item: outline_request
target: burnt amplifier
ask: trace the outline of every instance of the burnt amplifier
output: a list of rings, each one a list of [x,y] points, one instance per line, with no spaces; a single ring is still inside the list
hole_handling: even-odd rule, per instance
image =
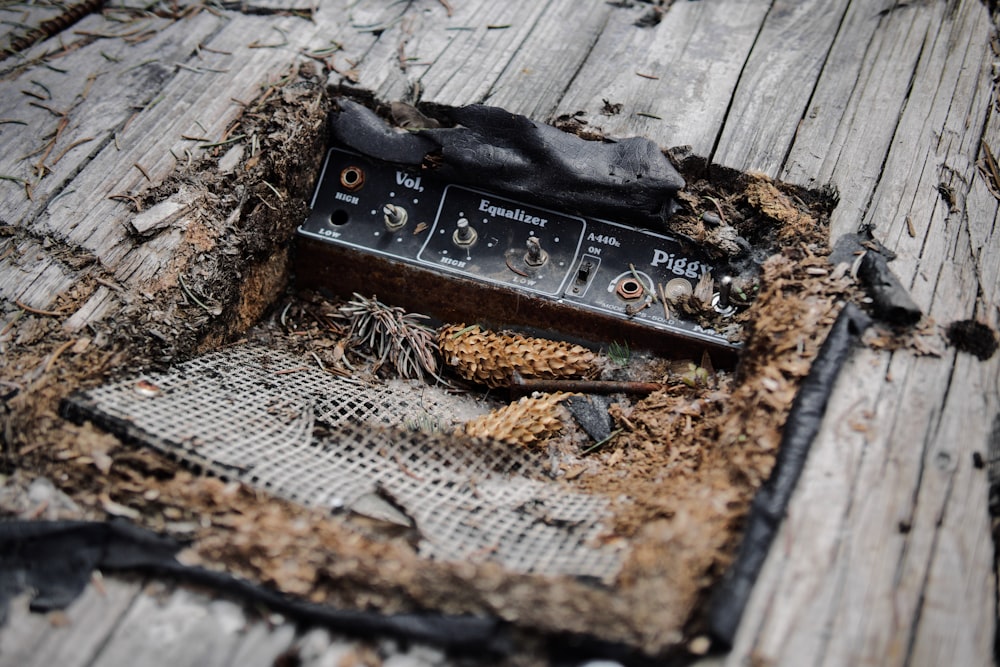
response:
[[[679,316],[661,305],[663,293],[690,292],[714,269],[708,261],[670,236],[616,222],[552,210],[474,188],[439,181],[426,171],[402,168],[340,149],[331,149],[328,154],[312,203],[312,212],[298,230],[296,273],[299,286],[323,289],[345,297],[355,292],[447,321],[553,331],[599,345],[620,341],[673,356],[698,354],[706,347],[713,349],[713,360],[733,360],[737,346],[720,333]],[[731,309],[715,295],[716,311],[726,316]]]

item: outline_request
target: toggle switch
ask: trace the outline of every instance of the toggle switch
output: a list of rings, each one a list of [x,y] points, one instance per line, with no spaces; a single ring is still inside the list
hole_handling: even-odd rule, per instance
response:
[[[472,227],[467,219],[463,217],[459,219],[452,237],[453,243],[457,246],[463,248],[470,248],[476,243],[478,236],[476,229]]]
[[[724,316],[732,316],[736,311],[736,306],[731,303],[732,279],[730,276],[724,276],[720,281],[720,285],[719,292],[715,294],[712,300],[712,305],[715,311]]]
[[[406,209],[397,205],[391,204],[386,204],[383,208],[383,219],[386,229],[391,232],[397,231],[405,226],[408,219],[408,215]]]
[[[527,248],[523,260],[527,266],[535,268],[540,267],[548,261],[548,253],[541,248],[540,240],[533,236],[528,238],[527,243]]]
[[[570,295],[578,297],[583,296],[587,291],[594,280],[601,262],[600,258],[592,255],[584,255],[577,266],[575,279],[569,291]]]

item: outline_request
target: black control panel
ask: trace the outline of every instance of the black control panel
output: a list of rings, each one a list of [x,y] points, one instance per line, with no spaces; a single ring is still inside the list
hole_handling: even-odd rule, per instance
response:
[[[712,271],[712,265],[669,236],[610,221],[568,214],[516,201],[504,196],[437,181],[426,173],[410,171],[335,148],[329,152],[312,205],[312,213],[299,229],[300,237],[357,253],[360,263],[367,256],[388,261],[377,264],[380,276],[394,266],[409,267],[492,286],[494,294],[509,293],[541,300],[551,307],[572,309],[578,315],[590,313],[717,346],[735,348],[724,336],[667,311],[652,296],[693,290],[699,281]],[[454,305],[467,321],[480,321],[476,311],[486,305],[471,297],[467,303]],[[326,269],[327,283],[337,283],[337,268]],[[530,308],[531,300],[517,301],[519,310]],[[393,294],[379,295],[391,304]],[[350,255],[337,254],[338,262]],[[359,275],[355,266],[350,275]]]

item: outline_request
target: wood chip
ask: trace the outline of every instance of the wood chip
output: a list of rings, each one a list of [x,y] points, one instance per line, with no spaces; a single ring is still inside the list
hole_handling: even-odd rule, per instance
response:
[[[199,198],[190,192],[181,192],[134,216],[129,222],[133,232],[142,237],[149,237],[170,226],[191,210]]]
[[[106,492],[98,496],[102,507],[109,515],[127,518],[133,520],[138,520],[141,516],[141,512],[113,501]]]

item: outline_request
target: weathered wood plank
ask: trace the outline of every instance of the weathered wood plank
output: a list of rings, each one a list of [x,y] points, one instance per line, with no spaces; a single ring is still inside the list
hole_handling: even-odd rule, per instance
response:
[[[534,33],[540,17],[553,3],[522,1],[514,3],[455,3],[452,15],[448,16],[442,4],[432,7],[409,5],[405,14],[395,17],[382,17],[380,25],[391,24],[359,65],[359,87],[385,100],[407,99],[455,106],[485,101],[497,80],[510,65],[511,59]]]
[[[720,164],[745,171],[763,172],[772,177],[776,177],[794,138],[798,125],[794,121],[803,117],[820,73],[825,65],[835,38],[839,33],[850,0],[823,3],[818,6],[793,0],[777,0],[771,7],[739,79],[713,159]]]
[[[908,141],[906,133],[897,134],[898,119],[910,98],[910,84],[928,36],[942,20],[943,4],[935,3],[894,8],[885,15],[867,3],[854,3],[830,58],[834,65],[818,84],[812,104],[801,124],[782,176],[792,182],[809,185],[832,183],[838,187],[841,199],[831,218],[831,234],[833,238],[856,229],[882,176],[882,164],[894,138],[899,136]],[[856,84],[850,90],[845,82],[852,80],[840,74],[841,68],[855,75]],[[851,36],[871,34],[867,45],[858,44]],[[849,63],[852,54],[863,56],[853,67]]]
[[[485,103],[541,120],[551,119],[557,106],[605,29],[612,14],[621,11],[606,3],[581,3],[570,0],[556,0],[548,4],[532,28],[531,32],[509,60],[499,78],[493,82],[485,98]]]
[[[916,57],[905,43],[893,43],[893,34],[907,35],[912,31],[893,26],[893,21],[900,26],[901,12],[888,13],[897,3],[893,0],[880,0],[867,3],[851,2],[813,92],[808,111],[798,124],[793,144],[780,177],[789,182],[814,187],[830,181],[833,167],[840,162],[837,151],[848,145],[864,143],[874,153],[885,152],[888,142],[872,143],[871,133],[865,129],[871,125],[871,131],[889,132],[890,138],[892,129],[887,123],[853,123],[859,108],[867,110],[864,120],[869,120],[871,111],[887,115],[898,114],[899,102],[893,107],[880,100],[903,100],[905,89],[899,90],[899,72],[912,71],[912,60]],[[881,76],[885,79],[878,85],[866,85],[872,76]],[[909,56],[901,63],[900,52]],[[886,63],[879,63],[880,57],[885,58]]]
[[[103,38],[73,51],[72,55],[51,61],[60,71],[38,66],[24,70],[16,78],[0,82],[0,117],[25,124],[0,124],[0,140],[6,149],[0,157],[0,173],[22,179],[31,186],[31,198],[26,197],[24,186],[14,181],[0,181],[0,218],[27,228],[57,194],[71,195],[77,184],[68,185],[82,167],[110,145],[116,153],[115,138],[137,111],[151,106],[161,92],[164,81],[174,76],[178,63],[184,64],[202,41],[218,29],[223,21],[206,12],[181,23],[153,17],[126,31],[117,23],[95,15],[77,25],[76,29],[97,34],[108,34],[112,30],[123,33],[145,27],[156,32],[153,38],[132,46],[121,38]],[[20,91],[28,88],[47,97],[44,101],[23,95]],[[59,132],[54,143],[48,137],[54,132]]]
[[[298,58],[300,49],[321,49],[334,40],[343,45],[345,53],[366,49],[373,37],[340,27],[343,4],[328,3],[313,16],[315,24],[294,16],[247,16],[225,12],[221,18],[205,11],[176,23],[157,18],[148,24],[157,31],[152,40],[133,46],[117,38],[79,49],[68,73],[53,72],[40,65],[21,73],[18,80],[42,74],[79,85],[58,87],[66,105],[75,105],[71,122],[54,150],[58,151],[89,135],[96,139],[69,151],[33,189],[34,201],[24,197],[21,185],[5,180],[0,186],[13,191],[0,205],[0,216],[37,238],[49,237],[91,254],[118,280],[135,286],[154,279],[174,258],[174,250],[183,239],[182,225],[145,242],[131,238],[126,223],[133,214],[128,205],[107,199],[112,194],[135,194],[165,179],[187,152],[220,139],[241,111],[240,102],[254,98],[262,82],[273,81]],[[81,275],[67,269],[56,275],[41,274],[53,261],[21,264],[16,270],[9,257],[0,264],[0,282],[17,284],[13,299],[30,294],[30,306],[44,308]],[[7,152],[3,168],[31,170],[19,156],[33,151],[44,129],[24,133],[24,147],[8,134],[14,149]],[[111,313],[117,302],[113,291],[101,288],[82,310],[91,319]],[[46,116],[15,95],[3,97],[11,112],[33,119]],[[97,77],[86,95],[80,94],[88,75],[100,60],[108,74]],[[134,98],[121,96],[122,81],[135,77]],[[106,64],[101,52],[115,51],[119,63]],[[86,32],[100,32],[108,26],[87,23]],[[70,319],[71,328],[83,326],[86,318]],[[275,48],[254,48],[255,42]],[[17,87],[17,81],[0,84]]]
[[[315,628],[306,632],[294,642],[294,646],[299,658],[302,667],[324,667],[328,665],[353,664],[362,663],[357,658],[358,649],[352,644],[334,637],[325,629]]]
[[[984,166],[973,176],[969,192],[965,200],[967,215],[965,220],[970,238],[970,243],[978,268],[982,298],[985,303],[997,303],[1000,299],[1000,263],[994,260],[996,248],[1000,247],[1000,225],[997,220],[1000,213],[997,200],[987,183],[988,176],[983,172]],[[991,113],[981,141],[993,151],[993,146],[1000,146],[1000,114]],[[985,149],[981,144],[978,163],[985,163]]]
[[[428,7],[423,11],[409,13],[414,4],[408,2],[379,5],[358,2],[347,13],[347,22],[353,30],[378,35],[372,41],[369,49],[353,62],[356,76],[352,79],[339,72],[331,74],[331,83],[373,92],[378,99],[415,101],[420,93],[413,87],[428,65],[419,63],[431,62],[447,45],[453,33],[447,30],[453,25],[443,6]]]
[[[848,517],[844,551],[834,568],[843,572],[844,585],[829,623],[831,635],[844,641],[831,642],[824,657],[826,665],[881,660],[883,664],[907,664],[911,640],[916,636],[931,548],[939,533],[937,521],[943,499],[942,477],[954,469],[941,468],[942,454],[934,437],[939,431],[942,407],[948,398],[953,380],[952,359],[918,358],[895,354],[887,371],[901,386],[894,390],[880,392],[870,427],[874,433],[867,443],[868,450],[855,480],[856,497]],[[942,299],[935,315],[946,319],[967,314],[974,296],[952,300]],[[957,616],[974,606],[973,617],[989,613],[990,606],[983,607],[980,600],[960,600],[950,595],[950,611]],[[963,664],[986,664],[990,655],[988,645],[972,648],[979,658]],[[985,511],[978,518],[983,530],[988,530]],[[954,288],[968,287],[966,281],[942,285]],[[971,466],[971,452],[966,452],[962,464]],[[989,575],[989,565],[980,574]],[[986,494],[983,487],[983,508]]]
[[[356,87],[373,92],[379,99],[436,102],[452,106],[483,102],[541,119],[548,118],[602,31],[614,8],[604,3],[577,4],[570,0],[555,0],[544,3],[524,3],[520,5],[494,5],[493,13],[484,13],[481,6],[474,3],[455,4],[453,15],[448,16],[444,7],[410,6],[405,14],[366,19],[378,26],[389,26],[357,66],[361,76]]]
[[[635,12],[616,12],[611,14],[605,28],[567,92],[557,106],[557,112],[571,114],[584,110],[588,120],[611,136],[647,136],[663,146],[691,145],[695,154],[709,156],[716,141],[735,85],[770,5],[770,0],[727,0],[716,2],[680,2],[672,4],[659,25],[649,28],[635,27]],[[605,100],[622,106],[620,113],[603,115]]]
[[[527,0],[505,3],[463,4],[454,18],[475,29],[456,32],[443,56],[435,60],[420,79],[424,101],[452,105],[472,103],[485,100],[494,83],[504,71],[513,57],[532,33],[545,8],[550,4]]]
[[[910,562],[909,574],[922,578],[917,582],[920,598],[911,654],[913,664],[991,664],[994,628],[994,583],[989,575],[992,565],[993,546],[990,531],[990,519],[984,507],[988,492],[985,471],[975,469],[972,452],[985,452],[987,443],[992,437],[990,419],[984,417],[997,414],[996,388],[999,370],[996,358],[985,364],[968,354],[960,354],[954,366],[951,390],[943,407],[942,418],[926,461],[927,479],[921,486],[920,505],[926,514],[923,523],[934,540],[926,566],[918,569]]]
[[[172,665],[176,667],[211,667],[227,665],[242,637],[248,621],[241,607],[231,602],[212,598],[180,588],[157,595],[148,589],[136,598],[135,602],[90,664],[96,667],[118,667],[122,665]]]
[[[828,407],[822,430],[817,437],[779,533],[772,546],[747,608],[734,646],[726,661],[727,665],[739,665],[739,657],[754,654],[776,665],[792,656],[801,664],[820,665],[827,644],[833,639],[825,629],[829,612],[838,602],[848,573],[834,567],[842,551],[847,536],[843,527],[857,493],[854,480],[866,452],[866,434],[862,431],[875,399],[864,394],[851,377],[884,376],[884,363],[871,351],[857,351],[842,370],[840,381]]]
[[[289,622],[281,622],[277,625],[272,627],[269,622],[259,621],[252,623],[244,632],[235,650],[226,664],[230,667],[271,667],[280,664],[279,657],[286,653],[291,647],[295,638],[296,630],[295,625]]]
[[[779,664],[939,664],[943,661],[972,665],[991,664],[995,604],[985,475],[972,469],[972,452],[985,450],[997,404],[997,366],[950,352],[941,358],[917,357],[906,350],[892,354],[861,351],[846,367],[785,522],[760,579],[733,656],[752,654]],[[972,162],[991,101],[990,19],[980,2],[914,7],[907,33],[917,26],[927,34],[918,41],[910,33],[913,72],[906,79],[912,88],[897,124],[893,118],[888,156],[871,156],[854,182],[877,184],[865,221],[877,223],[877,234],[901,254],[894,267],[932,317],[942,324],[978,314],[996,322],[996,300],[984,301],[979,286],[985,273],[996,277],[997,268],[977,266],[972,238],[985,239],[996,217],[996,203],[974,188],[976,176]],[[943,203],[936,187],[942,180],[957,190],[958,210]],[[911,238],[905,215],[909,214],[916,233]],[[857,225],[858,209],[844,215]],[[974,235],[966,220],[979,219]],[[837,162],[832,171],[855,167]]]
[[[65,667],[84,667],[89,665],[120,620],[139,595],[141,584],[116,578],[107,578],[98,586],[90,584],[84,592],[65,612],[51,615],[29,613],[27,596],[21,596],[13,601],[7,623],[0,628],[0,667],[48,667],[54,665]]]
[[[49,2],[39,3],[19,2],[0,6],[0,51],[6,56],[16,55],[14,47],[19,40],[34,31],[44,22],[60,16],[64,10],[63,3]]]
[[[972,453],[985,450],[992,435],[991,415],[998,413],[996,359],[984,364],[963,355],[938,361],[949,374],[936,386],[927,373],[913,372],[905,378],[906,388],[916,396],[928,393],[937,399],[930,408],[934,418],[925,431],[908,438],[905,424],[916,420],[919,408],[904,401],[892,424],[891,443],[924,442],[922,466],[913,491],[910,530],[899,552],[894,572],[900,581],[891,607],[885,597],[872,609],[876,618],[913,610],[903,655],[919,664],[936,664],[946,655],[957,664],[990,664],[995,607],[992,591],[992,546],[984,536],[989,530],[985,474],[972,471]],[[968,219],[995,216],[996,201],[978,200],[983,210],[970,209],[968,195],[977,172],[973,164],[985,115],[992,109],[990,41],[992,30],[984,8],[977,3],[965,3],[949,12],[926,51],[913,81],[914,95],[899,124],[911,141],[896,143],[885,164],[885,187],[880,186],[870,217],[886,230],[886,238],[900,249],[910,240],[903,215],[905,202],[915,211],[936,210],[926,230],[917,222],[917,238],[925,235],[918,253],[902,253],[896,269],[904,279],[912,275],[914,296],[920,304],[932,299],[928,312],[941,324],[978,315],[995,325],[997,301],[981,301],[981,269],[971,246]],[[883,648],[870,631],[860,649],[863,656],[878,656]],[[929,147],[918,176],[908,163],[922,143]],[[956,190],[955,207],[941,198],[936,187],[943,182]],[[902,181],[913,185],[889,214],[881,205],[893,203]],[[949,570],[942,554],[962,554],[962,570]],[[964,504],[951,500],[958,483],[965,485]],[[895,493],[902,497],[906,485],[899,485]],[[990,253],[987,262],[997,263]],[[969,579],[981,582],[971,587]]]
[[[976,172],[974,163],[991,100],[989,81],[991,64],[989,53],[990,23],[982,11],[967,2],[958,16],[941,22],[939,32],[927,46],[915,73],[912,93],[900,121],[898,135],[886,159],[882,179],[864,221],[875,226],[879,239],[883,238],[900,254],[893,267],[905,283],[910,279],[917,303],[923,305],[934,293],[934,280],[937,268],[946,262],[971,259],[971,250],[966,248],[956,254],[956,245],[961,239],[960,230],[968,216],[962,210]],[[955,190],[955,207],[944,199],[938,189],[941,183]],[[911,240],[905,218],[909,213],[917,236]]]
[[[386,667],[444,667],[465,661],[450,659],[443,650],[426,645],[409,642],[398,642],[388,638],[366,641],[347,639],[321,628],[315,628],[306,632],[293,643],[293,650],[297,655],[300,667],[327,667],[341,665],[365,665],[377,662]]]
[[[18,300],[31,307],[44,309],[51,303],[53,296],[69,288],[73,281],[75,272],[55,261],[44,246],[31,239],[17,240],[11,236],[0,243],[0,274],[3,278],[0,282],[0,298],[11,302]]]

